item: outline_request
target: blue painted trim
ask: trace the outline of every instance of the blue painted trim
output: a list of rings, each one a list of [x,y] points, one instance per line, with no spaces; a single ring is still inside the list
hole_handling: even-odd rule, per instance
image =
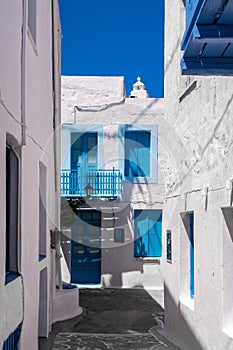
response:
[[[134,257],[162,257],[162,210],[145,210],[135,209],[134,212]]]
[[[189,215],[189,220],[190,220],[189,224],[190,230],[190,295],[193,300],[194,297],[194,291],[195,293],[194,284],[194,265],[195,267],[194,260],[194,215],[195,214],[191,213]]]
[[[199,42],[202,38],[206,43],[206,40],[211,39],[211,42],[215,42],[216,43],[226,41],[226,43],[233,42],[233,26],[228,24],[224,25],[225,24],[211,25],[202,25],[196,24],[194,27],[194,38],[196,39],[200,39],[198,40]]]
[[[233,18],[232,14],[233,8],[231,1],[224,6],[220,0],[199,0],[196,4],[196,0],[189,0],[189,1],[186,7],[187,21],[187,26],[182,40],[181,49],[184,53],[181,63],[182,75],[233,75],[231,71],[233,66],[233,51],[232,47],[233,43]],[[192,10],[192,6],[196,6],[193,12]]]
[[[182,74],[185,75],[221,75],[232,76],[233,74],[233,58],[188,58],[186,57],[182,59],[181,64]]]
[[[45,259],[46,257],[46,255],[39,254],[39,259],[38,257],[39,262]]]
[[[104,164],[104,150],[103,129],[103,125],[101,124],[78,124],[80,125],[74,124],[63,124],[62,129],[62,140],[63,148],[66,143],[65,138],[69,137],[69,147],[70,147],[71,133],[92,133],[96,132],[98,136],[97,143],[97,156],[98,168],[102,168]],[[66,169],[70,169],[70,161],[67,161],[66,165],[64,162],[66,160],[62,159],[62,168]],[[65,150],[63,149],[63,158],[64,158],[64,154]],[[70,149],[65,151],[70,152]]]
[[[16,279],[21,276],[18,272],[9,272],[5,274],[5,285],[6,285],[11,282],[15,280]]]
[[[19,349],[19,345],[21,333],[21,323],[9,336],[4,342],[2,350],[17,350]]]
[[[166,233],[166,237],[167,249],[166,253],[167,259],[167,261],[171,263],[172,261],[172,237],[171,230],[167,230]]]
[[[185,50],[187,46],[189,41],[190,41],[193,31],[194,25],[195,25],[199,15],[203,7],[206,0],[199,0],[193,13],[193,15],[190,21],[188,26],[187,27],[182,40],[181,45],[181,50]]]
[[[134,183],[158,183],[158,126],[154,124],[120,124],[118,127],[119,151],[119,169],[122,170],[123,178],[128,181]],[[150,158],[150,176],[146,177],[128,177],[124,176],[125,150],[125,131],[149,131],[151,134]]]

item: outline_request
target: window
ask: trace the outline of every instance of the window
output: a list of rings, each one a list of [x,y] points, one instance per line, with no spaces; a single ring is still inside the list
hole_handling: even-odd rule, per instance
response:
[[[18,275],[18,204],[19,170],[19,162],[17,157],[15,153],[12,148],[8,145],[6,145],[6,252],[5,263],[6,283],[10,282],[13,279]]]
[[[115,229],[114,230],[114,242],[117,243],[124,243],[125,240],[124,235],[124,229],[122,228],[117,228]]]
[[[36,30],[37,23],[36,19],[37,9],[37,0],[28,0],[28,27],[30,31],[30,33],[34,42],[34,44],[36,44],[37,28]]]
[[[225,1],[201,0],[186,0],[186,30],[183,37],[181,48],[184,52],[181,64],[183,74],[190,75],[233,75],[233,65],[232,61],[233,55],[233,27],[232,6],[231,2]]]
[[[124,177],[129,181],[133,183],[157,183],[158,179],[158,126],[154,124],[138,124],[134,125],[128,124],[123,124],[118,126],[119,150],[119,169],[123,171]]]
[[[171,230],[167,230],[167,260],[168,262],[172,262],[172,241]]]
[[[162,255],[162,210],[135,210],[134,213],[134,257],[161,257]]]
[[[97,146],[98,134],[94,132],[93,133],[85,133],[81,134],[75,133],[71,133],[71,169],[74,170],[79,168],[85,173],[89,171],[97,169]]]
[[[46,240],[47,224],[46,203],[46,168],[40,161],[39,166],[39,260],[41,260],[46,257]]]
[[[125,177],[141,177],[150,176],[150,145],[151,133],[148,131],[126,131],[125,134]]]

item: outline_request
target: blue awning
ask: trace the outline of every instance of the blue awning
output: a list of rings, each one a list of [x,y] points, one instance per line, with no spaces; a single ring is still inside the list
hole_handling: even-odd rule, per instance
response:
[[[183,57],[181,62],[182,74],[193,75],[233,75],[233,0],[186,0],[186,30],[183,37],[181,48],[184,52]]]

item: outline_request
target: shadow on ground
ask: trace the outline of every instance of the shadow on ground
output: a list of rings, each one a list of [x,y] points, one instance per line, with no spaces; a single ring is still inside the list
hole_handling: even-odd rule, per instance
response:
[[[108,335],[113,334],[119,334],[148,333],[151,328],[157,326],[152,313],[163,313],[162,307],[143,289],[80,289],[80,304],[83,309],[83,314],[70,320],[54,324],[52,328],[52,333],[48,340],[40,340],[40,350],[45,350],[52,349],[52,346],[54,339],[58,333],[71,333],[104,334]]]

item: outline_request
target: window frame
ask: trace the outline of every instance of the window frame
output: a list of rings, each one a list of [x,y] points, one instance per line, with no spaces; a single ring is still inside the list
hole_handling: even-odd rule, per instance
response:
[[[119,149],[119,169],[122,169],[123,178],[128,181],[134,183],[158,183],[158,125],[152,124],[120,124],[118,127]],[[150,176],[125,176],[125,142],[126,144],[125,137],[125,133],[129,131],[145,131],[150,132]]]
[[[6,160],[5,167],[6,171],[5,176],[6,180],[6,210],[5,214],[6,219],[5,238],[5,284],[9,283],[19,276],[19,243],[19,187],[20,165],[20,160],[17,154],[9,143],[6,143]]]
[[[151,132],[147,130],[135,130],[131,131],[127,130],[125,133],[125,151],[124,174],[125,177],[150,177],[151,169],[150,163],[151,141]],[[148,162],[147,166],[141,164],[141,154],[140,150],[144,149],[144,154],[146,157]],[[134,149],[135,157],[135,163],[130,154],[132,149]],[[142,143],[143,137],[148,144],[149,145],[143,145]],[[148,148],[149,150],[149,158],[148,155]],[[136,174],[131,174],[134,173]]]
[[[167,231],[166,229],[166,256],[167,262],[172,263],[172,232],[169,228]]]
[[[134,258],[143,258],[148,259],[146,258],[158,259],[162,258],[162,213],[163,213],[162,209],[134,209]],[[149,229],[150,230],[146,232],[147,228],[146,228],[145,232],[139,232],[139,228],[136,225],[141,222],[141,223],[146,219],[151,220],[152,216],[157,217],[157,219]],[[147,236],[146,235],[148,236],[148,249],[147,254],[137,254],[138,247],[137,246],[137,241],[141,240],[142,245],[144,245],[143,238]],[[152,248],[159,251],[159,253],[155,254],[150,254],[149,249],[150,251],[150,239],[156,237],[152,237],[156,235],[159,236],[160,241],[159,243],[160,247],[154,247]],[[160,221],[161,223],[161,231],[158,233],[151,232],[151,228],[152,228]],[[140,216],[141,212],[143,214],[142,215],[141,219],[143,218],[143,220],[136,220],[141,217]],[[150,222],[148,220],[147,224],[150,226]],[[139,236],[136,234],[139,233]],[[147,252],[144,249],[145,253]],[[148,214],[152,214],[151,216]]]

